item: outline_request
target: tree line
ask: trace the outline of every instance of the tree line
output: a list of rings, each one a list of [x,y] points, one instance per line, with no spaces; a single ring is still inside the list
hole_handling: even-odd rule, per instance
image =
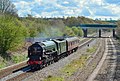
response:
[[[105,23],[107,22],[102,22],[98,20],[94,20],[80,16],[76,17],[58,18],[36,18],[32,17],[29,13],[27,17],[19,17],[17,14],[17,10],[16,10],[14,5],[9,1],[11,0],[0,0],[0,54],[2,55],[7,54],[5,53],[12,50],[18,49],[24,45],[25,39],[25,38],[30,37],[48,37],[65,36],[82,36],[83,34],[82,29],[80,27],[76,27],[74,26],[83,23],[83,24],[88,23],[86,24],[93,23]],[[96,31],[91,30],[90,32],[92,33]]]

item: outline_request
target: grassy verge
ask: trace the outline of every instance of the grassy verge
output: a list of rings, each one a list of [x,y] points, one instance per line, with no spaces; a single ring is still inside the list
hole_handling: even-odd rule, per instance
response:
[[[82,69],[85,65],[87,61],[90,57],[90,55],[94,54],[94,53],[97,49],[98,48],[94,46],[94,47],[89,48],[87,49],[85,54],[84,54],[78,59],[73,60],[70,64],[66,65],[65,67],[60,70],[60,74],[61,73],[63,74],[60,76],[49,76],[43,81],[65,81],[65,78],[62,77],[66,76],[64,77],[69,77],[74,74],[77,70],[81,68]]]
[[[7,65],[7,61],[1,57],[0,58],[0,69],[6,67]]]
[[[23,55],[18,55],[14,56],[16,55],[12,56],[12,60],[14,63],[18,63],[21,62],[28,59],[26,57],[28,56],[25,54],[21,54]]]
[[[87,61],[91,54],[92,54],[96,51],[96,47],[90,47],[92,48],[88,48],[86,51],[86,54],[83,55],[78,59],[73,60],[71,63],[66,66],[61,70],[62,72],[63,73],[68,76],[72,76],[70,75],[74,74],[74,71],[75,73],[77,69],[81,68],[82,69],[85,65]]]
[[[47,77],[44,81],[64,81],[64,78],[63,77],[59,77],[51,76],[51,75]]]
[[[7,64],[5,60],[1,61],[0,62],[0,69],[6,67]]]
[[[83,66],[85,65],[88,55],[84,55],[82,56],[78,59],[77,60],[73,60],[71,63],[64,67],[61,71],[63,73],[67,76],[70,76],[79,68],[85,67]]]
[[[91,47],[93,48],[89,48],[85,51],[89,53],[94,53],[95,52],[97,48],[95,47]]]
[[[78,59],[77,60],[73,60],[70,64],[66,65],[65,67],[61,69],[61,73],[65,74],[64,75],[64,76],[68,77],[70,76],[75,72],[76,72],[77,69],[82,68],[85,64],[88,56],[87,55],[83,55],[85,56],[82,56]],[[63,76],[49,76],[43,81],[65,81],[65,78],[64,80]]]
[[[4,68],[11,64],[11,65],[17,63],[27,60],[26,56],[27,58],[27,54],[22,54],[20,55],[15,55],[11,56],[11,60],[8,61],[7,59],[2,59],[4,58],[0,57],[0,69]]]

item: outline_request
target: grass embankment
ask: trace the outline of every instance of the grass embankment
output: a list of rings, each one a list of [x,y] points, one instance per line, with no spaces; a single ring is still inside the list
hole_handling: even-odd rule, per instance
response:
[[[0,57],[0,69],[5,67],[7,63],[7,61]]]
[[[64,81],[64,78],[62,77],[50,76],[49,76],[43,81]]]
[[[12,64],[14,64],[27,60],[26,56],[27,58],[27,54],[23,54],[19,55],[21,54],[17,55],[18,54],[11,56],[11,61],[10,59],[9,62],[7,60],[2,58],[1,56],[0,61],[0,69],[1,69],[9,65],[9,63],[10,62],[12,62]]]
[[[18,47],[15,47],[17,48],[13,50],[13,49],[8,51],[8,52],[6,55],[5,53],[3,57],[1,54],[0,59],[0,69],[4,68],[8,66],[10,66],[17,63],[27,60],[27,49],[29,45],[30,47],[31,43],[24,43],[24,44]]]
[[[16,55],[12,56],[12,60],[14,63],[18,63],[21,62],[25,60],[27,60],[27,54],[23,54],[25,55],[18,55],[14,56]]]
[[[86,64],[87,60],[89,59],[92,54],[94,54],[95,50],[96,52],[97,47],[95,45],[94,47],[88,48],[85,53],[86,54],[84,54],[78,59],[73,60],[70,64],[66,65],[65,67],[60,70],[60,71],[62,74],[62,76],[51,76],[51,75],[47,77],[44,81],[65,81],[65,78],[63,77],[69,77],[75,73],[78,69],[82,69]]]
[[[86,50],[86,54],[84,54],[78,59],[73,60],[71,63],[64,67],[61,71],[64,73],[66,74],[64,75],[70,76],[75,72],[76,72],[77,69],[82,68],[84,67],[91,54],[92,54],[96,51],[96,47],[91,47],[93,48],[89,48]]]

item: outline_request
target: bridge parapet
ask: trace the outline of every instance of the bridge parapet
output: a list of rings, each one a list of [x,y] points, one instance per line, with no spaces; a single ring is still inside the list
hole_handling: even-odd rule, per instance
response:
[[[81,25],[77,25],[77,27],[86,28],[97,28],[101,29],[106,28],[110,28],[114,29],[118,27],[117,26],[116,24],[79,24]]]

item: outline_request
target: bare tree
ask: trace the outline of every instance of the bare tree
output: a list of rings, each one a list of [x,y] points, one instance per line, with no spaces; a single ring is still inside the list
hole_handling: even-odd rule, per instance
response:
[[[17,15],[17,10],[15,9],[15,5],[13,4],[12,3],[10,0],[0,0],[0,13],[6,14]]]

